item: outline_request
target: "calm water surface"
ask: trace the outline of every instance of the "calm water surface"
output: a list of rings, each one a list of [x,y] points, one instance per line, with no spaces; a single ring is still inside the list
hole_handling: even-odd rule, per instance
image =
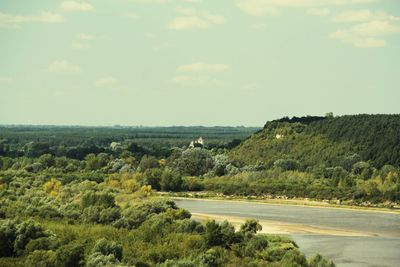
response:
[[[303,252],[307,255],[312,255],[318,252],[334,260],[337,266],[354,267],[369,266],[367,267],[377,266],[400,267],[400,215],[378,212],[352,210],[308,207],[298,206],[251,203],[247,202],[219,201],[193,200],[184,200],[180,199],[176,201],[179,206],[185,208],[194,213],[202,213],[260,219],[261,220],[272,220],[283,222],[296,223],[320,227],[325,227],[357,231],[366,232],[376,235],[368,237],[352,237],[306,234],[291,234],[292,238],[297,242]]]

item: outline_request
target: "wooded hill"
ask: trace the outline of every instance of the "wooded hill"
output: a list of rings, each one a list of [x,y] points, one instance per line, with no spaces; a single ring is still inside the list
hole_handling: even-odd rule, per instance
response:
[[[265,124],[264,128],[251,136],[230,152],[230,157],[239,165],[261,164],[271,167],[278,159],[293,160],[300,164],[302,169],[323,165],[327,167],[341,166],[348,170],[355,162],[366,161],[376,168],[389,164],[397,167],[400,166],[400,115],[363,115],[350,115],[335,117],[331,116],[323,117],[310,116],[304,117],[283,118],[278,120],[270,121]]]

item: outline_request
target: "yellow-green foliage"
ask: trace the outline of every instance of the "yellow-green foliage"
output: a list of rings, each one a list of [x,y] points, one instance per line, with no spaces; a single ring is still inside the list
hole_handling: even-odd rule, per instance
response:
[[[54,178],[52,178],[52,179],[45,183],[43,186],[44,191],[53,197],[57,197],[61,189],[61,182]]]

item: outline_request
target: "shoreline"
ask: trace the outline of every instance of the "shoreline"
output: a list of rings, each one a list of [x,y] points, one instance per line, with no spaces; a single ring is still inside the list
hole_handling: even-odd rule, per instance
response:
[[[372,237],[381,236],[380,234],[360,231],[355,231],[346,229],[326,227],[319,227],[310,225],[295,223],[291,223],[279,221],[265,220],[258,220],[259,224],[262,226],[262,230],[257,233],[283,235],[299,234],[322,235],[336,236],[355,237]],[[196,220],[202,221],[211,220],[213,219],[220,222],[227,220],[237,229],[245,222],[247,218],[243,217],[233,216],[229,216],[217,214],[192,213],[192,218]]]
[[[230,198],[214,196],[201,197],[175,196],[168,193],[158,194],[161,196],[167,196],[172,199],[194,200],[203,201],[219,201],[240,202],[244,202],[258,204],[278,205],[293,206],[297,206],[315,208],[346,209],[344,210],[358,211],[375,212],[380,213],[395,214],[400,215],[400,209],[394,209],[375,207],[369,207],[346,205],[342,205],[329,203],[320,201],[299,199],[262,199],[234,198]]]

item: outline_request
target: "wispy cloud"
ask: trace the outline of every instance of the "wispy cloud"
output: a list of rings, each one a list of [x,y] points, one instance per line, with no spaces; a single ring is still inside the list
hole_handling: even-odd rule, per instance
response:
[[[242,11],[250,15],[255,16],[278,15],[281,8],[315,8],[331,6],[344,5],[356,4],[367,3],[375,2],[377,0],[237,0],[237,5]]]
[[[227,70],[230,66],[226,64],[212,64],[201,62],[197,62],[191,64],[179,66],[177,69],[178,72],[195,73],[202,73],[207,72],[211,73],[216,72],[221,72]]]
[[[104,77],[100,78],[95,81],[95,85],[99,87],[105,87],[113,85],[117,83],[117,79],[111,76],[107,76],[109,77]]]
[[[88,3],[84,2],[69,1],[66,1],[62,2],[60,7],[62,11],[68,12],[72,12],[76,11],[85,12],[91,11],[94,9],[92,5]]]
[[[77,35],[73,44],[71,45],[73,49],[81,50],[90,48],[93,41],[96,40],[102,39],[103,38],[98,36],[82,33]]]
[[[42,12],[41,14],[37,15],[30,16],[14,15],[2,13],[0,11],[0,27],[9,28],[16,28],[20,27],[21,24],[34,22],[47,23],[58,23],[63,21],[64,20],[62,16],[61,15],[57,13],[47,12]]]
[[[13,82],[13,78],[11,77],[0,77],[0,85],[4,85],[11,84]]]
[[[178,9],[177,12],[180,15],[176,17],[168,23],[167,28],[174,30],[179,30],[202,29],[206,29],[213,25],[216,25],[225,23],[225,19],[223,16],[217,15],[212,14],[206,11],[199,11],[195,9]]]
[[[387,43],[384,37],[396,34],[400,34],[400,17],[393,16],[382,12],[374,12],[367,10],[360,10],[358,11],[349,11],[341,13],[333,17],[332,21],[339,23],[357,23],[347,28],[338,30],[330,34],[330,37],[352,45],[355,47],[365,48],[382,47],[386,46]]]
[[[185,85],[202,85],[206,84],[216,86],[221,86],[225,84],[225,83],[214,77],[213,78],[214,74],[220,73],[225,71],[229,69],[229,65],[225,64],[213,64],[201,62],[194,63],[180,66],[175,70],[178,74],[171,80],[175,83]]]
[[[140,17],[137,13],[129,12],[125,12],[127,13],[123,13],[123,17],[126,17],[124,18],[135,20],[140,18]]]
[[[363,10],[349,11],[345,11],[334,16],[332,19],[333,22],[360,22],[370,20],[375,15],[369,10],[365,9]]]
[[[317,16],[326,16],[330,14],[330,10],[327,8],[310,8],[307,10],[307,14]]]
[[[73,64],[65,60],[57,60],[59,61],[55,61],[49,64],[48,69],[49,72],[58,73],[76,73],[81,71],[81,69],[79,65]]]
[[[207,75],[193,76],[182,75],[178,75],[173,78],[172,81],[173,82],[180,85],[191,86],[211,85],[214,86],[222,86],[226,84],[226,83],[215,78],[213,78]]]

